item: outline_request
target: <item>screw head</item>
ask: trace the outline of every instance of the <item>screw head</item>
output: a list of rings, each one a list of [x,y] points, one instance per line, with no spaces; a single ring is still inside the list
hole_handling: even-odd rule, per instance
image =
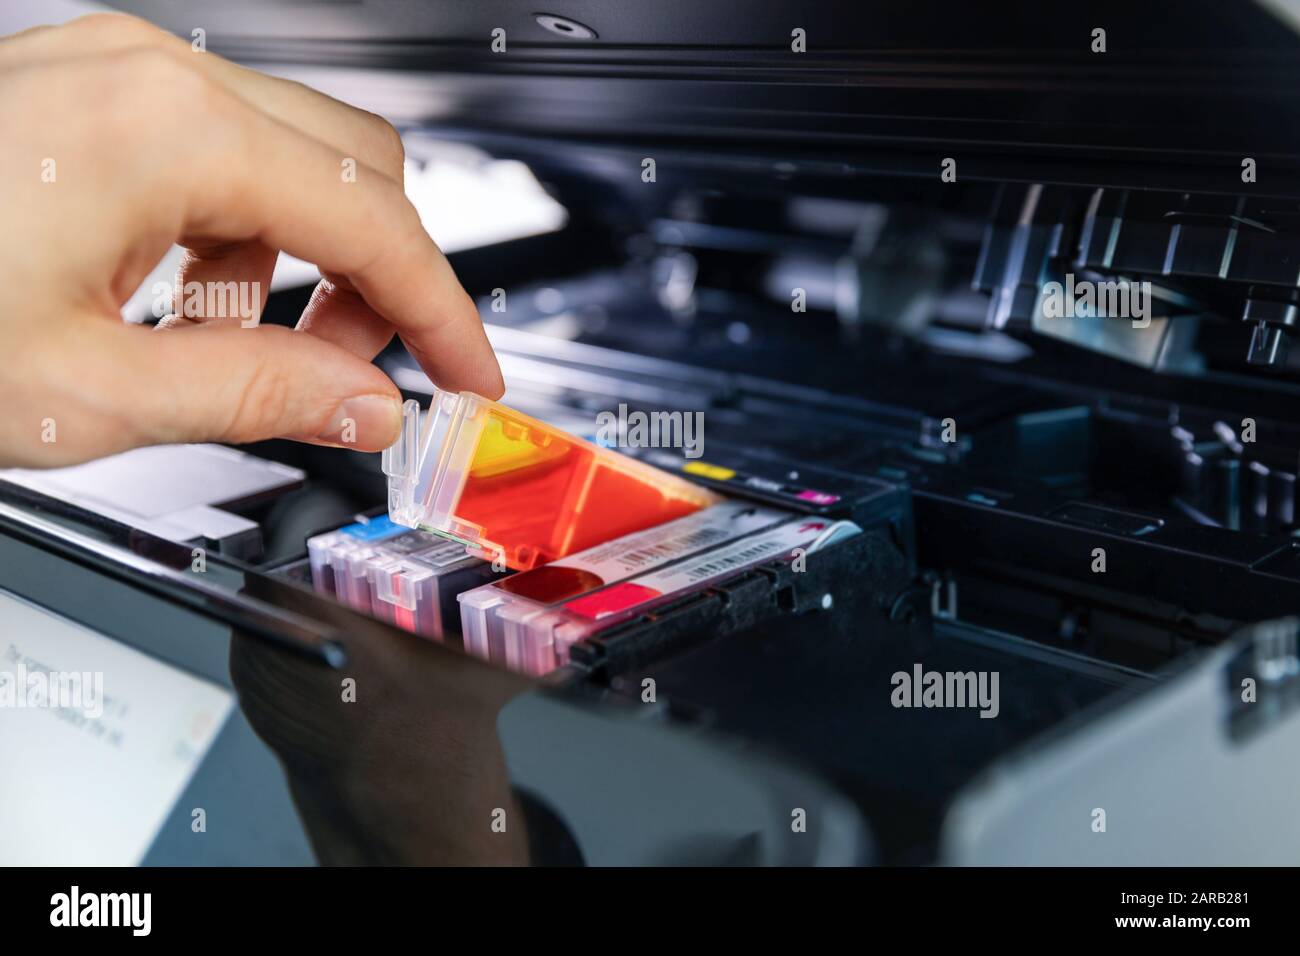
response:
[[[555,15],[538,13],[534,15],[536,22],[548,31],[568,39],[581,40],[597,39],[597,33],[589,27],[569,18]]]

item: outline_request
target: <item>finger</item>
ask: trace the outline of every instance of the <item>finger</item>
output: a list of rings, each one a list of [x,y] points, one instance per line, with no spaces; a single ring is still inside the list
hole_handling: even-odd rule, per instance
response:
[[[296,327],[298,331],[310,333],[335,344],[362,358],[370,360],[390,342],[394,334],[394,327],[371,308],[346,277],[339,275],[328,275],[317,286]]]
[[[392,125],[378,115],[351,106],[300,83],[239,66],[215,54],[195,50],[192,44],[139,18],[117,13],[100,13],[81,17],[56,27],[36,27],[0,40],[0,69],[80,56],[97,56],[135,49],[151,49],[166,53],[244,100],[250,106],[339,149],[388,177],[401,181],[405,155],[401,139]]]
[[[131,51],[106,57],[87,57],[51,68],[35,67],[10,74],[18,87],[54,108],[83,96],[86,89],[101,90],[104,102],[91,122],[20,137],[0,154],[0,168],[62,155],[60,189],[22,194],[30,204],[102,230],[104,242],[90,251],[81,271],[103,277],[118,271],[123,253],[141,236],[236,242],[256,240],[314,263],[324,272],[346,276],[370,307],[394,325],[432,380],[447,390],[470,390],[496,398],[503,390],[500,372],[474,307],[397,183],[365,167],[354,177],[340,177],[340,152],[251,108],[219,86],[157,51]],[[36,228],[27,253],[56,258],[67,236],[56,228]],[[202,125],[203,137],[177,136],[169,125],[141,123],[139,117],[189,115]],[[134,135],[139,147],[130,151],[102,151],[100,142]],[[77,295],[113,311],[103,292],[88,288]]]
[[[260,242],[251,241],[238,243],[200,244],[187,250],[178,269],[173,294],[173,315],[191,322],[200,322],[216,319],[238,319],[241,323],[253,325],[259,321],[268,296],[278,252]],[[160,324],[163,329],[174,327],[174,323]]]
[[[188,318],[181,315],[171,314],[163,317],[158,321],[154,327],[158,331],[163,331],[173,329],[193,327],[202,324],[201,320]]]
[[[213,321],[159,335],[139,327],[95,325],[90,335],[95,355],[102,415],[124,427],[109,432],[121,435],[121,448],[143,443],[214,441],[242,443],[282,436],[366,451],[379,451],[395,442],[400,425],[400,393],[380,370],[335,345],[277,327],[241,328],[237,322]]]
[[[399,135],[387,121],[303,85],[238,66],[214,54],[196,53],[190,44],[140,19],[118,14],[94,14],[55,28],[38,28],[16,36],[0,47],[0,68],[64,57],[145,48],[158,49],[183,60],[256,108],[336,148],[399,182],[403,179],[404,151]],[[178,271],[174,293],[173,314],[194,321],[232,316],[206,308],[211,298],[222,302],[228,297],[206,295],[207,290],[222,289],[232,280],[241,294],[253,290],[258,303],[265,305],[277,253],[260,244],[221,243],[207,247],[191,248]],[[371,358],[391,340],[394,330],[355,294],[339,293],[340,279],[320,285],[311,315],[305,315],[298,328],[332,340],[360,343],[355,353]],[[257,321],[261,307],[253,315],[239,315],[243,321]],[[176,323],[164,322],[157,327],[165,330]]]
[[[430,378],[444,389],[477,391],[495,399],[504,391],[499,369],[474,306],[397,183],[379,175],[339,176],[339,151],[243,105],[211,93],[212,123],[204,146],[189,144],[189,163],[171,164],[172,188],[183,202],[184,233],[216,238],[255,239],[317,264],[324,272],[344,275],[374,311],[392,323]]]
[[[19,47],[27,44],[44,33],[57,29],[54,25],[41,24],[27,28],[8,35],[0,36],[0,68],[2,68],[8,55]]]

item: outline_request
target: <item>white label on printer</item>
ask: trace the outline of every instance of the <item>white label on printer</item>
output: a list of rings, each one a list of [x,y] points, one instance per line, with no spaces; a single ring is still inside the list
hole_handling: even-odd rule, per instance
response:
[[[631,583],[665,594],[675,593],[736,570],[779,557],[789,557],[794,549],[810,545],[836,522],[829,520],[810,516],[791,521],[776,528],[718,548],[691,560],[683,561],[650,573],[635,577]]]
[[[0,589],[0,682],[9,681],[8,693],[0,693],[0,743],[4,780],[0,788],[0,865],[118,866],[139,864],[221,729],[234,703],[232,693]],[[99,677],[102,694],[90,713],[49,697],[43,707],[14,697],[20,672],[29,690],[34,675],[92,673]]]
[[[610,583],[688,556],[774,525],[789,518],[789,513],[741,502],[727,501],[646,530],[621,537],[551,563],[548,567],[561,567],[585,570]]]

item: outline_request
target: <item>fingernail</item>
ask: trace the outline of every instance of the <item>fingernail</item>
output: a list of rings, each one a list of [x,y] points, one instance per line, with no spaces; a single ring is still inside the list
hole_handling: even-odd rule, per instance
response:
[[[395,441],[400,429],[400,402],[394,398],[382,395],[364,395],[347,398],[335,410],[329,422],[315,438],[320,441],[344,447],[350,447],[362,450],[377,450],[387,447]]]

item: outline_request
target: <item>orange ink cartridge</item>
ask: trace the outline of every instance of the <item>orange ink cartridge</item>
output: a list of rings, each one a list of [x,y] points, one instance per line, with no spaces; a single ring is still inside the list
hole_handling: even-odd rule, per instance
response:
[[[454,393],[435,390],[428,411],[422,416],[417,401],[404,404],[402,432],[396,444],[383,452],[383,472],[388,476],[389,516],[398,524],[435,532],[465,544],[473,554],[524,571],[618,537],[671,521],[721,501],[718,496],[690,482],[606,448],[602,448],[500,404],[468,392]]]

